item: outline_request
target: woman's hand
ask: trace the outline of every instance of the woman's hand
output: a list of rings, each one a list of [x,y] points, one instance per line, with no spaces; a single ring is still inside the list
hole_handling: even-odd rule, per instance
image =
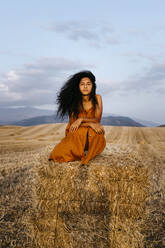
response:
[[[90,123],[89,125],[96,133],[100,134],[104,134],[105,132],[103,126],[100,125],[100,123]]]
[[[73,132],[77,130],[81,124],[82,120],[82,118],[78,118],[77,120],[72,123],[70,127],[69,132]]]

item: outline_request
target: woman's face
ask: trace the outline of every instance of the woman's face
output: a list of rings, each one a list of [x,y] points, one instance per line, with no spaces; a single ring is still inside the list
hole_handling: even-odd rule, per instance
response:
[[[81,79],[79,85],[80,92],[81,92],[83,96],[88,95],[91,93],[93,84],[92,84],[91,80],[87,77],[85,77]]]

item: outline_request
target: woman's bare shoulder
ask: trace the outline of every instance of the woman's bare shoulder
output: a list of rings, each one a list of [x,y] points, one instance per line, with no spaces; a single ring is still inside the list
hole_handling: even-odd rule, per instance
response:
[[[102,98],[100,94],[96,94],[96,99],[99,107],[102,109]]]
[[[96,98],[100,99],[101,97],[101,95],[100,94],[96,94]]]
[[[98,102],[102,101],[102,98],[100,94],[96,94],[96,98]]]

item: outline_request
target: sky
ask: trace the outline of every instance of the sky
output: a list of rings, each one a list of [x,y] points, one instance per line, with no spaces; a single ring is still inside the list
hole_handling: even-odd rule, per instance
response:
[[[88,0],[81,1],[71,0],[67,1],[47,0],[16,0],[14,1],[6,0],[1,2],[0,15],[1,20],[0,25],[1,34],[0,45],[0,107],[35,107],[43,109],[56,109],[56,96],[62,86],[70,76],[82,70],[90,70],[96,76],[97,94],[101,94],[103,102],[103,110],[104,114],[109,113],[125,116],[134,117],[162,124],[165,123],[165,17],[165,0],[118,0],[114,1],[108,0]]]

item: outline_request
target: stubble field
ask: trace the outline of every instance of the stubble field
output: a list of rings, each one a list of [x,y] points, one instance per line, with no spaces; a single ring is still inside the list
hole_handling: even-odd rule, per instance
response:
[[[34,186],[37,174],[37,168],[41,168],[43,159],[48,158],[50,152],[54,146],[64,135],[66,124],[47,124],[27,127],[13,126],[0,126],[0,218],[0,247],[10,247],[25,248],[38,247],[28,225],[29,217],[33,215],[34,209]],[[141,230],[143,237],[141,243],[131,241],[130,247],[165,247],[165,168],[165,127],[159,127],[152,128],[148,127],[121,127],[105,126],[105,134],[107,145],[103,152],[89,163],[89,167],[93,168],[101,163],[106,165],[112,160],[123,168],[130,159],[139,168],[143,168],[149,171],[148,182],[150,186],[148,188],[148,197],[145,203],[147,207],[145,219],[145,228]],[[100,247],[115,247],[114,241],[110,240]],[[47,166],[53,166],[53,162],[47,162]],[[83,246],[86,247],[99,247],[99,245],[91,246]],[[75,162],[75,166],[79,166],[79,162]],[[126,247],[126,245],[120,246],[116,245],[116,247]],[[101,245],[105,241],[98,241]],[[112,238],[106,236],[107,240]]]

